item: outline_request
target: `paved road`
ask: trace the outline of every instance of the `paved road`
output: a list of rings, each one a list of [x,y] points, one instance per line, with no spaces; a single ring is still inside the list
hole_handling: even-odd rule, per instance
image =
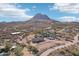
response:
[[[46,56],[50,54],[52,52],[58,49],[59,49],[63,48],[68,47],[77,43],[78,42],[78,38],[79,34],[77,34],[74,38],[73,43],[69,42],[71,43],[67,43],[64,45],[59,46],[52,48],[51,48],[42,53],[40,56]]]

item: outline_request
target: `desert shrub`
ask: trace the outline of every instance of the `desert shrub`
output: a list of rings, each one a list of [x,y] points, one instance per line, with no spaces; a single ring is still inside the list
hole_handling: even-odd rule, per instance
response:
[[[21,50],[22,52],[23,47],[22,47],[19,45],[17,45],[17,46],[14,50],[15,55],[18,56],[22,56]]]
[[[72,55],[77,56],[79,56],[79,51],[74,51],[76,52],[72,52],[71,51]]]
[[[60,54],[64,55],[66,53],[64,51],[60,51]]]
[[[29,46],[28,49],[30,51],[34,54],[37,54],[38,52],[37,48],[33,46]]]
[[[53,33],[48,32],[44,32],[40,34],[44,37],[51,37],[55,34]]]
[[[0,49],[0,53],[4,52],[5,51],[4,48],[2,49]]]
[[[10,42],[6,42],[5,49],[4,47],[4,52],[9,52],[11,47],[12,46]]]

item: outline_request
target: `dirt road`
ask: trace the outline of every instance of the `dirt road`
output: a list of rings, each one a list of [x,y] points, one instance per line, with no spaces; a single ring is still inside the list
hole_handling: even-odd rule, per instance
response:
[[[52,52],[58,49],[59,49],[63,48],[68,47],[77,43],[78,41],[79,43],[78,38],[79,34],[77,34],[74,38],[74,39],[72,43],[70,42],[71,43],[67,43],[64,45],[59,46],[52,48],[51,48],[42,53],[40,56],[47,56]]]

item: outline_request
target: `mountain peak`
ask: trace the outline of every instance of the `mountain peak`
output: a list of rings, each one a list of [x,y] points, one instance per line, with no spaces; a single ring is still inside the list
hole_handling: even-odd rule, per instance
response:
[[[40,13],[39,13],[35,15],[32,19],[50,19],[48,16]]]

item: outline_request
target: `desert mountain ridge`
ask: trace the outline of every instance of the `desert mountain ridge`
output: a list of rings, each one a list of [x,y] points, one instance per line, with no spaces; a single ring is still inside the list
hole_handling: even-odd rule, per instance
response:
[[[27,21],[23,21],[11,22],[2,22],[0,23],[0,27],[15,27],[23,29],[36,29],[45,28],[49,26],[56,21],[51,19],[48,17],[49,16],[39,13],[37,14],[29,20]]]
[[[29,20],[28,21],[24,21],[12,22],[7,22],[9,23],[5,22],[0,22],[0,28],[5,27],[15,27],[13,28],[17,27],[15,28],[26,29],[31,29],[29,30],[34,29],[34,30],[37,29],[46,28],[47,27],[51,25],[51,24],[55,24],[55,23],[63,25],[61,24],[67,24],[69,23],[64,23],[57,21],[53,19],[51,19],[46,15],[39,13],[37,14]],[[71,22],[71,23],[68,24],[75,24]],[[74,23],[77,24],[79,23]]]

